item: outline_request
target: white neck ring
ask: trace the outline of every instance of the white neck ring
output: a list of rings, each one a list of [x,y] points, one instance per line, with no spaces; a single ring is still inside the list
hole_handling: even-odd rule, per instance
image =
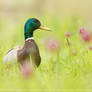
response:
[[[35,38],[31,37],[29,38],[28,38],[24,41],[27,41]]]

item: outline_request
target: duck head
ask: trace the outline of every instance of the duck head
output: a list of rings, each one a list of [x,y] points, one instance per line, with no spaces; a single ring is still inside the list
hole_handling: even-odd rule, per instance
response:
[[[24,34],[25,36],[25,40],[28,38],[33,37],[33,33],[36,29],[40,29],[50,31],[52,29],[42,26],[40,21],[39,20],[35,18],[30,18],[32,19],[28,19],[25,25],[25,30]]]

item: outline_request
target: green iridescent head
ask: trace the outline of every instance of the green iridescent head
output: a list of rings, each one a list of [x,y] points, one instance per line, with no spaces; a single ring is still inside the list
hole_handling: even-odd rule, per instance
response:
[[[32,19],[28,19],[25,25],[25,29],[24,36],[25,34],[25,39],[32,37],[33,37],[33,32],[37,29],[43,29],[49,31],[50,31],[50,29],[46,27],[43,27],[38,19],[34,18],[30,18]]]

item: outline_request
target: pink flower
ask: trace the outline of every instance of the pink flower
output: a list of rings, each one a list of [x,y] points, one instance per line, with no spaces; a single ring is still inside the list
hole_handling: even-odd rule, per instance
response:
[[[27,65],[29,64],[23,64],[22,69],[21,67],[21,71],[24,77],[27,78],[31,75],[31,70],[29,66]]]
[[[28,77],[30,75],[30,71],[29,67],[25,67],[24,70],[24,76]]]
[[[66,32],[65,35],[68,39],[70,37],[70,33],[68,32]]]
[[[84,34],[85,32],[85,30],[82,26],[79,31],[80,34]]]
[[[60,49],[60,45],[58,40],[55,38],[49,38],[48,40],[47,38],[46,45],[46,46],[48,50],[54,52],[52,51],[56,51]]]
[[[75,55],[77,54],[76,50],[72,50],[72,54]]]
[[[85,42],[89,42],[91,39],[92,34],[91,31],[87,30],[86,30],[82,27],[81,26],[79,33],[80,31],[80,35],[81,33],[82,35],[81,34],[82,38]]]
[[[89,42],[91,39],[91,37],[89,33],[85,32],[82,37],[85,42]]]
[[[92,50],[92,45],[89,45],[89,50]]]
[[[48,44],[48,47],[52,50],[54,50],[58,48],[58,46],[57,41],[53,40],[50,40]]]

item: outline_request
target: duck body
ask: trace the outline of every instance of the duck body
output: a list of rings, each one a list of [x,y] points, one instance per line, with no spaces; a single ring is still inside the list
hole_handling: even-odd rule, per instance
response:
[[[3,64],[9,63],[12,64],[10,63],[15,63],[19,62],[22,66],[26,63],[30,62],[30,61],[34,63],[35,66],[36,64],[37,68],[40,64],[41,63],[41,59],[38,47],[36,43],[33,38],[33,32],[37,29],[43,29],[49,31],[50,31],[50,29],[46,27],[43,27],[38,19],[34,18],[32,18],[28,20],[25,25],[24,30],[24,34],[25,38],[24,45],[23,47],[18,47],[20,46],[15,47],[12,49],[8,51],[3,60]]]
[[[32,61],[32,62],[36,64],[37,67],[40,65],[41,59],[38,47],[34,40],[32,39],[34,38],[30,38],[26,40],[25,41],[25,42],[23,47],[18,47],[18,46],[14,48],[9,51],[8,52],[4,58],[3,60],[3,64],[7,63],[11,63],[11,64],[19,62],[23,65],[25,62],[30,62],[30,57]]]
[[[18,60],[18,61],[22,64],[27,61],[27,62],[30,61],[30,57],[31,59],[33,62],[34,63],[35,63],[37,67],[40,65],[41,59],[39,52],[39,51],[38,47],[33,39],[30,39],[26,40],[23,48],[18,50],[17,54]],[[22,62],[20,62],[20,61],[21,61]]]

